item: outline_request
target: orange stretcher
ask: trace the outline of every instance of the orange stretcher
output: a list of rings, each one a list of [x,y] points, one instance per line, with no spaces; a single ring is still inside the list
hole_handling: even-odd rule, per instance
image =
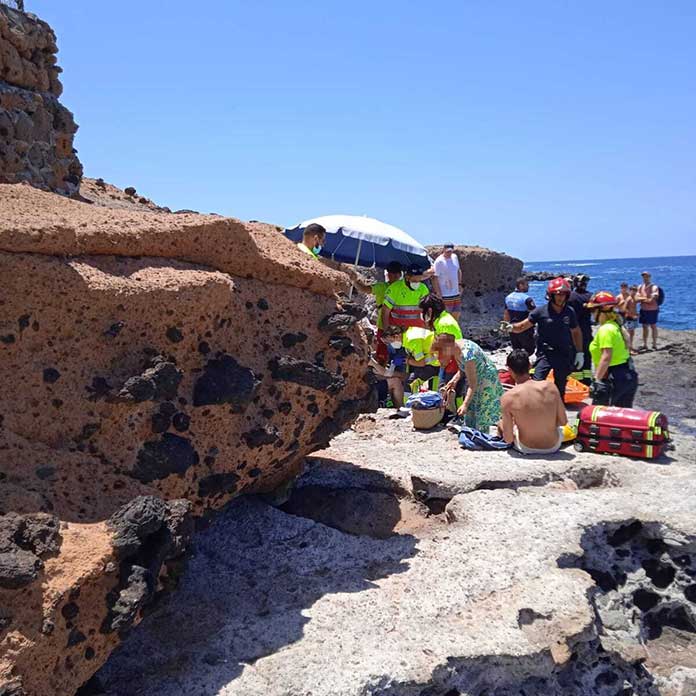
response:
[[[581,403],[589,397],[589,387],[580,382],[572,377],[568,377],[566,384],[566,390],[564,400],[564,404],[574,404]],[[510,388],[515,384],[509,371],[505,369],[498,370],[499,379],[504,388]],[[547,381],[553,381],[554,377],[553,369],[547,377]]]
[[[581,403],[589,397],[590,388],[572,377],[567,378],[564,402],[566,404],[574,404]],[[553,371],[552,369],[547,377],[547,381],[553,381],[554,377]]]

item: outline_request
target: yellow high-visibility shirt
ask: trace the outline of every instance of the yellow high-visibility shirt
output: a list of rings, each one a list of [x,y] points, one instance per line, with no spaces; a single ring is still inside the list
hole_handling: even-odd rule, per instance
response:
[[[396,325],[407,327],[413,326],[418,327],[424,327],[419,306],[419,301],[430,293],[427,286],[422,282],[416,290],[409,288],[404,279],[400,279],[388,286],[383,305],[391,309],[390,322]]]
[[[304,244],[304,243],[301,242],[297,244],[298,248],[305,253],[311,256],[312,258],[317,259],[319,258],[317,254],[311,249]]]
[[[434,332],[428,330],[420,327],[409,327],[403,334],[402,344],[408,355],[414,360],[419,361],[425,359],[427,366],[428,364],[439,368],[440,364],[435,354],[429,353],[435,336]]]
[[[459,323],[449,312],[445,311],[433,322],[435,330],[435,334],[447,333],[453,335],[456,340],[461,340],[463,336]]]

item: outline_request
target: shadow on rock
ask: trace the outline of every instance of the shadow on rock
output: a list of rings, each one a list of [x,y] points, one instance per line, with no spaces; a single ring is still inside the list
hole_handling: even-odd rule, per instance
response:
[[[178,589],[134,631],[130,639],[118,649],[82,693],[125,696],[185,693],[215,694],[241,674],[245,667],[298,641],[311,626],[311,608],[317,601],[331,601],[327,596],[368,590],[376,586],[372,581],[408,570],[405,560],[416,555],[416,537],[399,533],[383,539],[347,534],[299,516],[289,515],[254,498],[236,500],[197,540],[187,574]]]

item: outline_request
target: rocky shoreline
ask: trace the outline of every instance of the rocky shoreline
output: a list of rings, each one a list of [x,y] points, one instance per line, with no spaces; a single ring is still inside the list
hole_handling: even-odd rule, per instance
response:
[[[640,384],[637,407],[662,408],[671,418],[675,449],[655,462],[564,450],[552,457],[529,458],[505,452],[464,452],[448,431],[414,432],[407,420],[391,420],[388,410],[365,416],[322,451],[307,459],[306,472],[282,506],[251,498],[235,501],[195,543],[195,552],[181,586],[134,633],[93,680],[89,694],[171,696],[181,693],[281,696],[484,696],[574,696],[622,694],[677,696],[696,693],[696,450],[694,406],[696,332],[664,331],[662,349],[637,356]]]

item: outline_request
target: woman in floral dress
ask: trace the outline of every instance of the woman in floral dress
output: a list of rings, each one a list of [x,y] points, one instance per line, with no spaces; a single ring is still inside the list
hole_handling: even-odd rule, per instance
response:
[[[465,375],[467,386],[463,403],[457,410],[458,416],[464,416],[466,425],[487,434],[490,427],[497,424],[501,416],[500,405],[503,389],[500,383],[497,369],[490,358],[479,345],[468,339],[457,340],[450,334],[437,334],[431,349],[437,353],[440,364],[447,364],[451,358],[456,359],[460,371],[444,386],[446,391],[453,391],[461,378]]]

